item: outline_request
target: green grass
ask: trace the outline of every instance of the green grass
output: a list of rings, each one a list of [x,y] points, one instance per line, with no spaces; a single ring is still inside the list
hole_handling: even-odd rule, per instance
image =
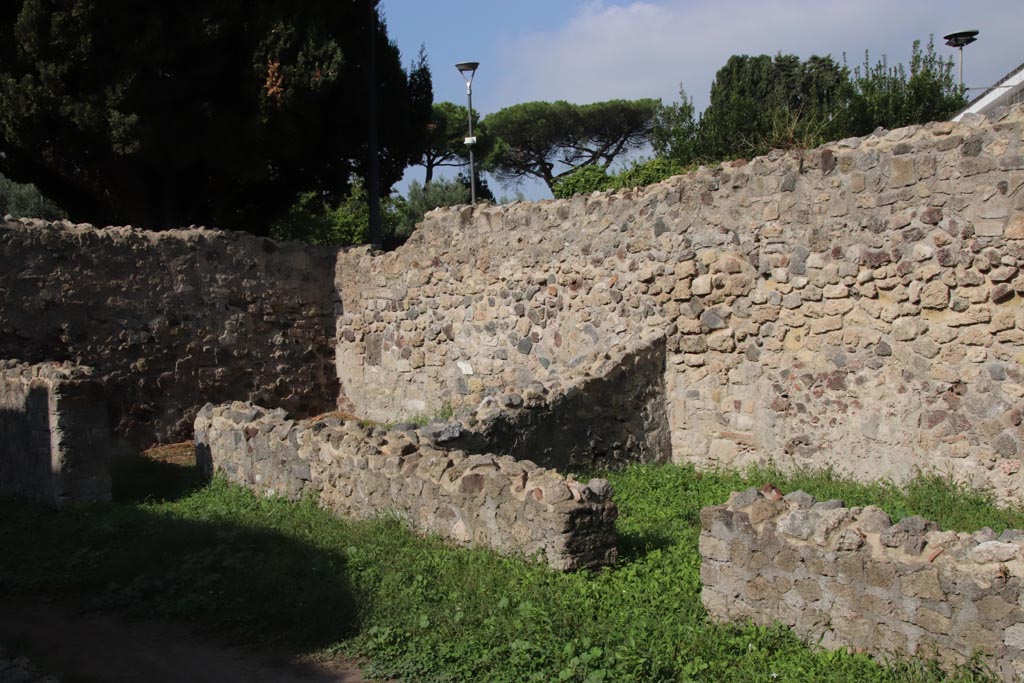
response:
[[[851,505],[880,503],[895,517],[919,512],[950,528],[1022,526],[1022,512],[997,509],[986,496],[968,493],[937,479],[922,479],[903,490],[890,485],[859,486],[824,472],[786,477],[770,471],[697,475],[692,469],[669,466],[634,466],[609,475],[620,510],[621,562],[612,570],[562,575],[541,566],[479,550],[453,549],[437,539],[416,537],[394,519],[355,523],[337,519],[310,503],[294,504],[256,496],[220,481],[170,502],[96,506],[62,514],[7,500],[0,505],[0,592],[60,594],[145,615],[185,618],[247,642],[268,642],[297,652],[326,647],[369,658],[371,673],[414,681],[570,681],[594,683],[600,681],[989,681],[974,667],[947,678],[931,664],[914,661],[882,666],[865,655],[808,648],[785,628],[710,624],[699,601],[698,512],[703,505],[723,502],[731,491],[771,480],[786,491],[801,487],[822,499],[840,497]]]

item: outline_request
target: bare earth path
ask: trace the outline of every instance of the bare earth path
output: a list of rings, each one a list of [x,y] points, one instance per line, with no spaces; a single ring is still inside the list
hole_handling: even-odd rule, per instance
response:
[[[223,683],[233,681],[252,683],[365,683],[365,679],[354,665],[340,658],[327,661],[296,660],[271,653],[223,645],[207,637],[193,633],[185,625],[159,622],[127,621],[116,616],[78,611],[73,605],[22,598],[0,597],[0,642],[17,655],[28,657],[41,672],[58,675],[65,683],[179,683]]]

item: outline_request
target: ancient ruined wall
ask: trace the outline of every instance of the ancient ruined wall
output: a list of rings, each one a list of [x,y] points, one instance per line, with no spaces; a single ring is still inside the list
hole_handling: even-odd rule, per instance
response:
[[[96,377],[108,384],[116,432],[137,446],[189,438],[196,409],[208,400],[252,399],[307,415],[334,407],[338,388],[332,370],[335,296],[331,283],[335,256],[334,250],[272,241],[243,234],[191,228],[157,233],[128,228],[95,228],[70,224],[9,221],[0,228],[0,357],[33,362],[66,360],[94,367]]]
[[[991,486],[1004,498],[1021,493],[1022,401],[1024,397],[1024,275],[1024,108],[995,121],[974,118],[960,124],[935,123],[700,170],[647,188],[601,193],[566,200],[434,211],[404,248],[379,256],[360,249],[340,256],[337,283],[346,307],[338,323],[337,372],[345,394],[360,411],[383,420],[434,412],[448,402],[471,422],[489,411],[486,400],[518,399],[544,388],[552,404],[568,391],[601,379],[639,342],[665,345],[663,380],[672,460],[712,467],[771,461],[784,465],[832,466],[862,478],[907,478],[920,468]]]
[[[109,501],[111,492],[110,466],[111,434],[102,387],[93,377],[91,369],[74,365],[48,363],[35,365],[0,359],[0,495],[24,497],[57,508],[76,503]]]
[[[426,430],[376,427],[330,415],[299,422],[288,419],[283,410],[268,411],[250,404],[236,403],[218,406],[208,405],[201,410],[194,425],[197,456],[205,466],[263,494],[278,494],[294,499],[314,494],[323,506],[346,516],[365,517],[397,511],[415,528],[459,542],[494,548],[502,553],[544,558],[554,569],[569,570],[613,564],[616,557],[614,522],[616,511],[607,481],[596,479],[585,485],[527,461],[489,454],[470,455],[458,450],[441,450],[433,445]]]
[[[838,500],[819,502],[803,491],[785,495],[752,489],[733,495],[728,504],[705,508],[701,511],[702,600],[711,617],[718,621],[751,620],[759,624],[778,622],[790,626],[809,641],[831,648],[846,647],[884,657],[918,655],[951,666],[964,663],[976,652],[985,655],[990,666],[1005,682],[1024,678],[1024,596],[1022,592],[1024,531],[1007,531],[997,537],[989,528],[972,534],[941,531],[932,521],[910,516],[893,525],[886,514],[874,506],[847,508]]]

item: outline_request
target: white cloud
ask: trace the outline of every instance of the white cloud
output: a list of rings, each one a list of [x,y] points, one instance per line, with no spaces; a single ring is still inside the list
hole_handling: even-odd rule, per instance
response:
[[[699,109],[707,104],[708,92],[716,70],[733,54],[795,53],[805,58],[813,54],[831,54],[839,61],[845,51],[852,66],[863,61],[863,50],[870,49],[872,60],[887,53],[890,63],[909,60],[911,42],[934,33],[940,55],[955,55],[954,51],[942,44],[941,35],[965,28],[981,29],[978,43],[967,48],[965,75],[968,85],[989,85],[1023,61],[1018,28],[1024,24],[1024,4],[1016,0],[983,0],[969,4],[950,0],[865,0],[853,1],[773,0],[734,0],[728,3],[705,0],[653,0],[621,3],[587,2],[565,25],[502,41],[498,51],[497,108],[524,101],[564,99],[581,103],[617,98],[659,97],[667,101],[675,99],[681,82]]]

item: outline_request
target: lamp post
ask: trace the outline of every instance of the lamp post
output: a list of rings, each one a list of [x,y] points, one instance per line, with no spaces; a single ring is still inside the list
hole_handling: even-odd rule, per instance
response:
[[[954,47],[959,49],[959,83],[962,92],[963,90],[963,47],[977,40],[978,30],[965,30],[952,33],[944,37],[947,46]]]
[[[475,206],[476,193],[475,165],[473,151],[473,145],[477,142],[473,134],[472,107],[472,81],[479,64],[478,62],[460,62],[455,65],[458,71],[462,74],[467,86],[468,114],[468,120],[469,130],[468,135],[465,139],[465,143],[469,148],[470,174],[471,204]]]

